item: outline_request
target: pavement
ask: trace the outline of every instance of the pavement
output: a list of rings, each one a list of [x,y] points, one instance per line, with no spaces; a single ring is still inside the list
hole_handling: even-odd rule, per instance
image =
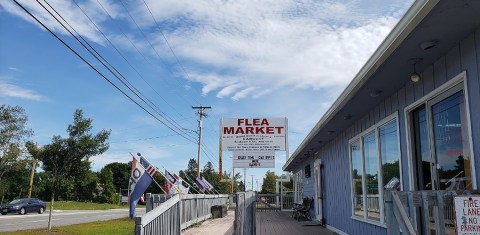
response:
[[[90,222],[115,219],[128,217],[128,209],[113,209],[111,210],[53,210],[52,215],[52,226],[54,227],[75,224],[86,223]],[[28,213],[24,215],[12,214],[0,215],[0,232],[14,231],[31,229],[42,228],[46,228],[48,224],[49,211],[45,211],[45,214],[32,213]],[[136,214],[140,215],[145,213],[145,208],[136,208]]]
[[[211,219],[204,221],[200,226],[196,227],[191,227],[182,232],[183,235],[208,235],[212,234],[217,235],[232,235],[233,233],[234,219],[235,215],[235,211],[229,210],[227,215],[223,218]]]

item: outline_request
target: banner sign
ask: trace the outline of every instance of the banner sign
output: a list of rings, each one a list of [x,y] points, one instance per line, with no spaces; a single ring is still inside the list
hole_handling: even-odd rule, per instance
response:
[[[236,168],[274,168],[275,166],[275,151],[260,152],[238,151],[234,151],[233,154],[233,167]]]
[[[480,195],[464,195],[460,196],[454,196],[455,218],[455,226],[457,235],[467,235],[480,234]]]
[[[286,151],[287,129],[287,118],[222,118],[220,126],[220,129],[222,145],[223,150],[228,151],[242,151],[257,152],[274,151],[278,150],[282,151]]]

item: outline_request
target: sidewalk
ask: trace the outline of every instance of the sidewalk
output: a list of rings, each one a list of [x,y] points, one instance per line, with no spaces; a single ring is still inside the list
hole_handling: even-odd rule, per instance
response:
[[[233,211],[229,210],[227,216],[223,218],[214,219],[210,219],[203,222],[200,226],[196,227],[191,227],[182,232],[183,235],[208,235],[212,234],[217,235],[232,235],[233,233],[233,227],[234,223],[235,211]]]

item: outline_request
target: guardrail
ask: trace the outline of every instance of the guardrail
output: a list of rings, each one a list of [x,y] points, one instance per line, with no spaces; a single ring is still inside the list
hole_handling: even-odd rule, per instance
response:
[[[160,235],[181,234],[181,230],[185,229],[196,223],[203,221],[211,217],[211,210],[212,206],[223,205],[227,204],[228,199],[228,195],[211,195],[197,194],[177,195],[154,195],[146,198],[147,208],[153,208],[144,215],[135,218],[135,235]]]
[[[248,192],[243,192],[237,193],[236,204],[235,216],[234,229],[234,235],[256,235],[256,201],[255,192],[250,191]]]
[[[388,235],[399,234],[402,230],[402,234],[435,234],[440,235],[451,234],[455,234],[454,220],[455,218],[454,204],[453,202],[454,196],[468,194],[472,192],[464,191],[452,191],[442,190],[440,191],[385,191],[385,210],[387,218],[387,231]]]

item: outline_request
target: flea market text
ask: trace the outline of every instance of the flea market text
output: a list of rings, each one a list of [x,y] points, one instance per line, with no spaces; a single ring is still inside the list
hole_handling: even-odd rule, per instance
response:
[[[286,127],[282,126],[269,126],[269,123],[267,119],[238,119],[238,127],[224,127],[223,130],[223,134],[284,134],[282,133]]]

